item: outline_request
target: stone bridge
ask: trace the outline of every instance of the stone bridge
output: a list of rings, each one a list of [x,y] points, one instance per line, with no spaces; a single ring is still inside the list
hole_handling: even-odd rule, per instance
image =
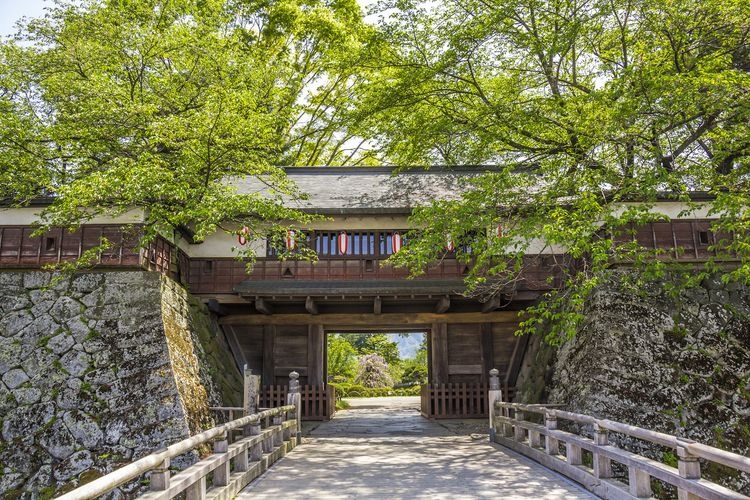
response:
[[[296,449],[302,443],[301,396],[297,372],[290,373],[287,405],[269,409],[254,409],[258,389],[251,376],[246,376],[244,408],[220,408],[231,415],[228,422],[157,451],[60,497],[64,500],[92,499],[110,493],[123,484],[139,480],[151,488],[140,498],[165,499],[184,494],[187,500],[238,498],[486,498],[652,498],[656,484],[662,496],[676,493],[679,499],[747,499],[743,494],[701,478],[701,463],[719,464],[732,473],[750,473],[750,458],[691,441],[626,424],[574,413],[549,405],[527,405],[503,402],[497,370],[492,370],[488,405],[492,409],[489,422],[425,420],[418,410],[419,398],[372,398],[356,401],[330,421],[308,429],[305,447]],[[629,438],[675,451],[676,463],[668,464],[616,446]],[[170,461],[187,453],[204,456],[188,468],[173,474]],[[245,413],[238,419],[233,418],[236,411]],[[206,452],[212,442],[213,453]]]

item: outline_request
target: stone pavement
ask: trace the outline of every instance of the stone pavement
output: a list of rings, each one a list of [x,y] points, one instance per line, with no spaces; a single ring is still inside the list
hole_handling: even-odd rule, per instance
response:
[[[497,498],[508,499],[586,499],[594,497],[560,476],[526,459],[487,441],[487,435],[478,433],[486,428],[486,423],[477,421],[428,421],[418,413],[419,398],[367,398],[350,400],[352,408],[336,413],[335,419],[315,427],[305,439],[305,444],[297,448],[239,494],[238,499],[370,499],[410,499],[414,498],[449,499]]]

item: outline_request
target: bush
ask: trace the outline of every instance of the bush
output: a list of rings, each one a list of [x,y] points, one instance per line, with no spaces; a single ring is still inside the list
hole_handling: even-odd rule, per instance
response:
[[[335,389],[337,399],[343,398],[364,397],[377,397],[400,396],[416,396],[420,395],[420,386],[416,385],[408,387],[398,388],[389,387],[379,388],[373,388],[365,387],[359,384],[345,383],[330,383]]]

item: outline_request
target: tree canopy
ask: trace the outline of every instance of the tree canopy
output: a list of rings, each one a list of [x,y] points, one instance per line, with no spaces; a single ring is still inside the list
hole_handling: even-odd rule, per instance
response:
[[[708,191],[717,253],[702,272],[712,272],[723,257],[738,262],[723,278],[750,282],[750,5],[744,0],[512,0],[380,1],[381,20],[376,27],[365,25],[355,0],[275,0],[267,3],[232,0],[87,0],[81,4],[58,2],[45,18],[29,22],[17,41],[0,44],[0,197],[21,205],[43,192],[54,202],[44,212],[46,225],[75,225],[97,214],[115,215],[133,207],[147,209],[147,236],[186,225],[200,238],[227,222],[239,222],[262,234],[277,221],[304,221],[308,216],[283,203],[299,194],[278,166],[389,163],[405,168],[436,165],[490,165],[495,168],[471,180],[469,192],[458,202],[438,201],[413,213],[414,233],[392,262],[418,272],[443,255],[446,238],[456,243],[458,258],[474,264],[468,279],[474,293],[484,296],[511,289],[533,257],[543,251],[568,255],[550,264],[561,277],[524,326],[549,325],[549,340],[562,339],[576,329],[588,293],[611,272],[612,261],[632,261],[646,279],[664,274],[666,263],[628,238],[633,225],[664,218],[652,206],[659,198],[685,202],[687,217],[703,209],[690,193]],[[258,176],[269,186],[263,193],[237,194],[231,184],[233,177]],[[704,276],[689,269],[690,280]]]
[[[467,194],[458,202],[439,201],[416,211],[411,220],[420,229],[392,261],[418,272],[444,255],[447,237],[472,253],[458,251],[458,257],[475,263],[469,280],[475,293],[488,295],[511,287],[531,258],[543,250],[568,254],[568,261],[551,263],[562,275],[562,280],[525,327],[549,322],[549,340],[562,339],[575,330],[587,295],[609,272],[614,259],[643,264],[641,276],[652,277],[664,272],[665,264],[626,237],[634,224],[665,218],[651,209],[656,199],[665,198],[688,203],[684,216],[699,212],[700,204],[691,202],[690,192],[707,191],[714,199],[708,211],[719,218],[712,230],[723,237],[716,247],[718,258],[740,259],[740,267],[725,273],[725,279],[750,279],[750,4],[740,0],[693,1],[631,0],[448,0],[435,5],[403,0],[380,3],[384,16],[381,33],[393,42],[379,62],[381,71],[369,87],[362,87],[362,101],[390,159],[397,165],[494,165],[498,168],[472,180]]]
[[[301,196],[279,165],[355,163],[366,159],[339,117],[346,112],[352,85],[359,77],[353,70],[372,29],[363,24],[356,0],[276,0],[268,3],[231,0],[120,0],[69,2],[60,0],[43,18],[30,20],[15,39],[0,44],[0,199],[22,206],[34,197],[45,196],[53,203],[43,211],[45,225],[74,226],[100,214],[116,215],[133,208],[146,210],[146,237],[188,226],[199,240],[222,224],[240,223],[263,235],[276,221],[306,220],[307,216],[286,206],[283,201]],[[247,176],[259,177],[267,188],[261,193],[237,193],[230,179]]]

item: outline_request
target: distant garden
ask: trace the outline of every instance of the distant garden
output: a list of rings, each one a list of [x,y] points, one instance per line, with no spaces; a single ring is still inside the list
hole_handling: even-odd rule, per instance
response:
[[[348,397],[413,396],[420,395],[420,385],[427,383],[427,356],[426,337],[422,335],[422,340],[414,356],[409,358],[402,358],[399,352],[398,344],[383,333],[344,333],[340,334],[329,334],[327,340],[327,355],[328,383],[335,387],[338,399]]]

